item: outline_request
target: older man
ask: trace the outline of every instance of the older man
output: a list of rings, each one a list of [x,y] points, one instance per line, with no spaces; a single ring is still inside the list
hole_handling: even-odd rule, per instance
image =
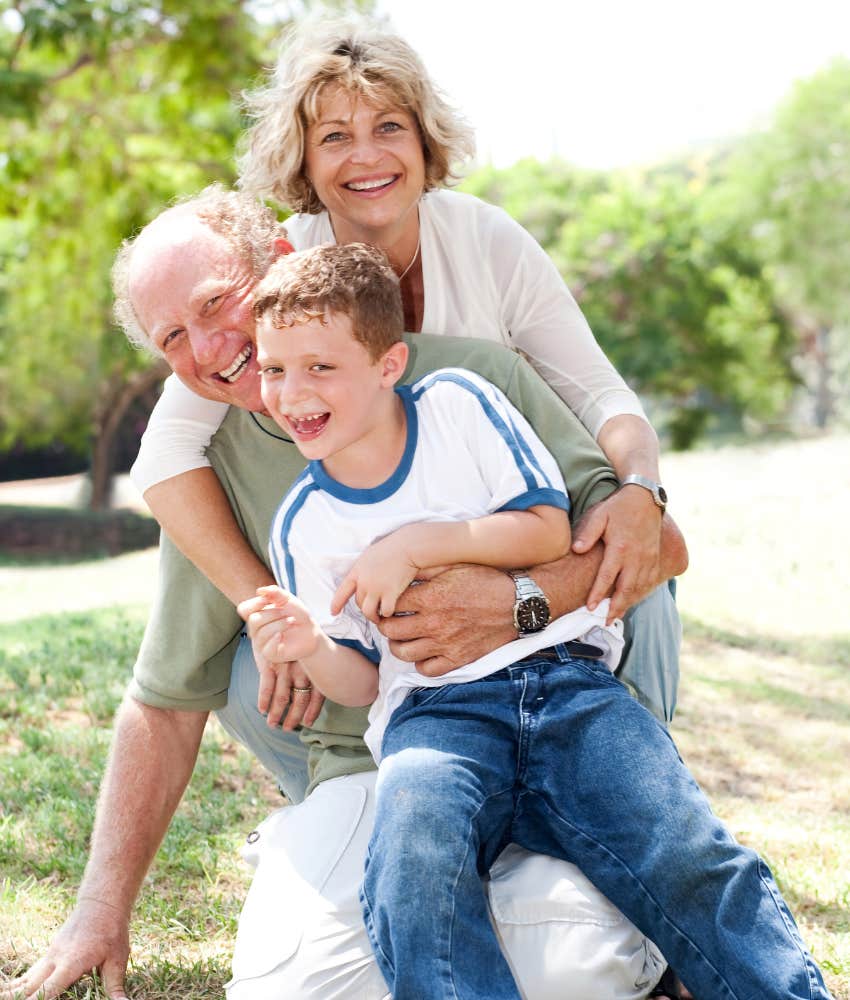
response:
[[[46,953],[11,989],[52,998],[93,967],[100,968],[109,997],[121,997],[129,949],[129,919],[139,888],[190,777],[208,713],[217,709],[226,727],[249,746],[296,801],[307,788],[304,803],[285,808],[264,823],[250,851],[258,868],[241,918],[230,999],[385,997],[360,921],[357,887],[372,819],[373,765],[362,741],[366,712],[315,701],[307,717],[317,716],[296,742],[290,733],[268,727],[257,709],[257,676],[233,604],[272,579],[265,562],[268,528],[274,508],[304,462],[271,421],[260,415],[259,379],[253,347],[252,292],[285,237],[272,214],[246,197],[214,188],[159,215],[120,255],[115,275],[119,314],[132,339],[142,339],[164,355],[182,382],[205,397],[234,404],[208,452],[244,533],[258,558],[233,567],[225,597],[165,538],[161,554],[161,584],[126,697],[117,713],[112,749],[98,802],[90,856],[75,908]],[[664,968],[658,952],[571,866],[508,848],[491,874],[490,895],[494,919],[520,986],[527,997],[561,996],[568,983],[570,997],[638,998],[646,996]],[[578,514],[617,488],[612,472],[583,428],[519,357],[490,343],[418,336],[410,338],[412,360],[407,380],[444,365],[469,366],[501,386],[525,414],[560,462]],[[408,648],[408,657],[449,665],[464,661],[512,637],[513,584],[506,575],[476,567],[458,567],[408,592],[398,607],[410,615],[386,623],[389,636]],[[599,550],[531,570],[557,614],[581,605],[601,559]],[[676,528],[669,523],[664,535],[662,575],[682,571],[687,558]]]

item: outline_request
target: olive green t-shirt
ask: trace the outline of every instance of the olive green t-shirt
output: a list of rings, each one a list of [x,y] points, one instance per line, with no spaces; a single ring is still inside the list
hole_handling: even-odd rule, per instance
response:
[[[135,666],[129,693],[142,703],[169,709],[212,710],[226,705],[232,659],[243,625],[232,604],[162,535],[157,594]],[[501,388],[527,419],[558,462],[571,498],[573,518],[618,488],[614,472],[582,424],[521,356],[491,341],[421,335],[405,336],[412,353],[403,381],[410,382],[435,369],[448,366],[471,369]],[[279,503],[306,464],[299,452],[272,420],[232,407],[207,452],[229,499],[239,524],[255,552],[268,565],[269,526]],[[309,746],[311,783],[373,768],[372,759],[362,740],[368,709],[345,708],[327,700],[314,726],[300,730],[302,739]]]

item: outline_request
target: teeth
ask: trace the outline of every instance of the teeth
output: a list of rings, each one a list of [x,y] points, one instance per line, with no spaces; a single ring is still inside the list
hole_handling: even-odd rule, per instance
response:
[[[319,413],[301,416],[302,417],[289,416],[288,419],[293,428],[299,433],[310,433],[325,420],[327,414],[323,412]]]
[[[217,374],[224,380],[230,382],[234,382],[241,373],[245,365],[251,356],[251,348],[249,344],[243,350],[234,360],[228,368],[221,371]]]
[[[394,178],[392,175],[381,179],[350,182],[344,186],[356,191],[361,191],[370,190],[385,186],[392,182]]]

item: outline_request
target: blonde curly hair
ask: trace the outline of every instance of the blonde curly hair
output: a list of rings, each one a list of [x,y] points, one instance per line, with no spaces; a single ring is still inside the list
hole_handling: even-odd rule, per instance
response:
[[[244,104],[254,123],[243,138],[239,160],[241,189],[263,197],[271,197],[294,211],[315,214],[325,210],[304,172],[305,130],[317,120],[321,98],[325,88],[332,84],[371,102],[386,98],[415,117],[421,134],[425,161],[425,191],[458,179],[451,168],[474,154],[473,130],[437,89],[416,52],[400,37],[372,21],[326,18],[305,20],[284,33],[278,60],[267,85],[243,95]]]

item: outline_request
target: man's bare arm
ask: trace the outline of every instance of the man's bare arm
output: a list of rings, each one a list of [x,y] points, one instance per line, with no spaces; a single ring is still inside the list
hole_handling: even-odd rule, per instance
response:
[[[513,582],[505,573],[480,566],[460,566],[452,568],[408,589],[398,600],[395,617],[380,620],[380,629],[388,639],[395,655],[408,662],[415,662],[418,670],[426,676],[440,676],[517,638],[511,615],[515,595]],[[530,569],[531,575],[548,596],[553,618],[575,610],[584,604],[604,556],[604,546],[599,542],[585,554],[569,553],[560,560]],[[660,584],[684,572],[689,561],[683,536],[669,515],[664,515],[659,568],[656,578],[648,582],[644,590],[633,594],[635,604]]]
[[[131,910],[143,880],[191,776],[208,713],[176,711],[152,708],[127,697],[118,710],[109,762],[101,785],[89,858],[74,910],[56,935],[45,955],[20,977],[0,988],[0,996],[55,997],[92,969],[100,968],[106,991],[111,998],[125,997],[124,980],[129,953],[129,925]]]

